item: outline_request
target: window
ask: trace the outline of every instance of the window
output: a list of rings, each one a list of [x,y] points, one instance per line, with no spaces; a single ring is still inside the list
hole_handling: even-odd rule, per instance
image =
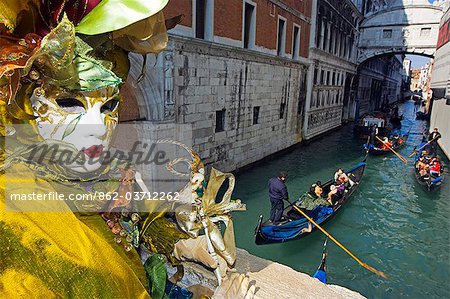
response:
[[[299,57],[300,39],[300,27],[296,25],[295,24],[293,28],[292,51],[292,58],[294,59],[298,59]]]
[[[329,35],[328,48],[329,49],[325,49],[330,53],[332,52],[332,50],[334,43],[334,29],[330,23]]]
[[[255,5],[251,4],[247,2],[244,2],[244,10],[243,43],[243,47],[248,49],[252,49],[254,47],[255,43],[256,21],[256,10]]]
[[[383,38],[392,38],[392,30],[390,29],[383,29]]]
[[[319,83],[317,81],[318,77],[317,79],[318,73],[318,68],[315,68],[314,71],[314,77],[313,75],[314,79],[314,84],[315,84]]]
[[[282,102],[280,105],[279,116],[280,119],[283,119],[284,118],[285,110],[286,103]]]
[[[199,38],[204,39],[205,37],[205,29],[206,5],[206,1],[208,0],[197,0],[196,3],[196,38]]]
[[[213,40],[213,0],[196,0],[195,5],[195,37],[200,39]]]
[[[326,84],[327,85],[331,85],[331,75],[330,71],[327,71],[327,75],[326,79],[327,77]]]
[[[317,19],[317,24],[316,41],[316,48],[320,48],[320,44],[322,39],[322,19],[321,14],[319,11],[319,15]]]
[[[325,18],[323,26],[324,27],[323,42],[322,46],[322,50],[326,50],[327,46],[328,46],[327,41],[328,43],[328,23]]]
[[[220,132],[224,131],[225,127],[225,109],[220,110],[216,111],[216,123],[215,132]]]
[[[278,22],[278,26],[277,45],[277,55],[280,56],[284,56],[285,51],[285,47],[286,37],[285,38],[286,33],[286,29],[285,27],[286,21],[280,17],[279,16]]]
[[[338,54],[339,38],[340,38],[339,31],[339,27],[336,28],[335,37],[334,50],[334,54],[336,55]]]
[[[253,108],[253,124],[258,124],[259,122],[259,118],[260,106],[256,106],[254,107]]]
[[[421,28],[420,35],[420,37],[426,37],[430,36],[431,30],[431,28],[427,27],[429,28]]]
[[[320,80],[320,84],[323,85],[324,83],[324,70],[321,70]]]
[[[335,85],[336,81],[336,72],[333,72],[332,79],[332,85]]]

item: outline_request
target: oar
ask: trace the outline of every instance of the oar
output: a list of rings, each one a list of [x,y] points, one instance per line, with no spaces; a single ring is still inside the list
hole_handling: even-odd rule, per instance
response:
[[[407,159],[403,157],[403,156],[398,153],[393,149],[386,143],[381,139],[377,136],[375,137],[380,141],[393,152],[396,156],[400,158],[404,164],[407,164]]]
[[[429,144],[437,139],[437,137],[433,138],[433,139],[429,141],[418,149],[416,150],[415,148],[413,151],[409,156],[411,158],[413,156],[422,149]]]
[[[313,224],[320,230],[329,238],[342,249],[354,259],[359,264],[365,268],[379,276],[384,277],[382,278],[387,278],[386,274],[385,273],[374,268],[358,259],[355,255],[346,248],[330,234],[318,224],[304,212],[296,206],[292,204],[289,200],[287,200],[293,207],[309,221]]]

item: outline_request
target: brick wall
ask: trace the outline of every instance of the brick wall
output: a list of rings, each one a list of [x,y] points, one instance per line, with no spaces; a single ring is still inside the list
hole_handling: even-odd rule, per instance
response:
[[[292,0],[284,1],[252,0],[256,5],[256,38],[255,43],[257,47],[271,50],[275,50],[277,46],[277,39],[278,17],[280,15],[287,19],[286,24],[286,53],[291,54],[292,46],[292,38],[293,24],[296,23],[301,27],[300,36],[300,45],[299,54],[303,57],[308,57],[309,44],[310,24],[304,20],[311,16],[311,0]],[[214,36],[240,41],[242,40],[243,4],[243,0],[214,0]],[[192,6],[194,0],[171,0],[164,10],[166,17],[171,17],[180,14],[186,15],[181,25],[191,27],[193,23]],[[293,11],[287,11],[281,6],[273,3],[281,3],[288,6]],[[303,19],[293,13],[303,15]]]
[[[165,18],[169,18],[182,14],[185,15],[180,24],[188,27],[192,27],[192,1],[196,1],[194,0],[171,0],[168,4],[164,9],[163,11]]]
[[[214,34],[217,36],[224,37],[236,40],[242,40],[242,24],[243,0],[237,0],[217,1],[214,2]],[[257,10],[256,14],[258,19],[259,10]]]

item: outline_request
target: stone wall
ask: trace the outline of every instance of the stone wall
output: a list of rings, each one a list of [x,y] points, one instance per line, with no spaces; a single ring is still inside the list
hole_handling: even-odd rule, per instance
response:
[[[174,65],[174,97],[177,114],[175,119],[179,123],[192,124],[194,149],[199,152],[204,162],[225,171],[231,171],[249,164],[301,141],[302,137],[301,132],[302,108],[304,104],[304,98],[300,96],[302,75],[306,74],[306,64],[293,62],[289,60],[240,49],[226,47],[204,42],[176,37],[172,37],[169,49],[172,53]],[[217,111],[225,111],[224,130],[219,133],[217,129]],[[259,120],[254,124],[255,107],[259,107]]]
[[[144,76],[140,83],[135,83],[129,88],[138,103],[141,118],[153,123],[169,123],[186,124],[192,126],[192,146],[200,155],[205,164],[216,167],[224,171],[232,171],[245,166],[302,141],[303,108],[306,96],[306,80],[307,64],[306,59],[296,61],[264,54],[249,50],[235,48],[194,39],[171,36],[168,48],[155,59],[149,55]],[[142,59],[134,55],[129,81],[134,83],[141,74]],[[217,124],[219,113],[224,110],[224,126],[222,131]],[[259,107],[259,118],[255,121],[255,107]],[[170,96],[167,92],[168,88],[173,92]]]

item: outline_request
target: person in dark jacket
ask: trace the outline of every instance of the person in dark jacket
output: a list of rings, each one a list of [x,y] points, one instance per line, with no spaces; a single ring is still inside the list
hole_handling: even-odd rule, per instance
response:
[[[281,171],[278,176],[270,179],[268,183],[269,194],[270,202],[271,202],[270,221],[275,224],[279,223],[282,217],[282,213],[284,209],[284,205],[283,200],[287,200],[289,198],[287,188],[285,184],[285,180],[287,179],[287,172]]]
[[[435,155],[437,154],[437,150],[438,146],[437,144],[437,140],[441,138],[441,134],[439,133],[438,128],[434,128],[434,130],[429,134],[428,141],[429,141],[431,146],[432,154]]]

